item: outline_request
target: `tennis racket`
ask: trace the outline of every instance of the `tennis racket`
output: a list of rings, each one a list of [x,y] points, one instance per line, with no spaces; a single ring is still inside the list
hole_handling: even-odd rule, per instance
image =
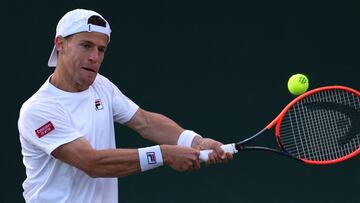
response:
[[[268,151],[283,155],[308,164],[332,164],[344,161],[359,154],[360,150],[360,92],[348,87],[340,86],[327,86],[311,90],[299,96],[289,103],[274,120],[263,129],[254,135],[240,142],[223,145],[224,151],[232,154],[246,150],[259,150]],[[253,146],[245,145],[275,126],[275,135],[278,146],[278,149],[260,146]],[[201,161],[208,161],[208,155],[213,150],[202,150],[199,157]]]

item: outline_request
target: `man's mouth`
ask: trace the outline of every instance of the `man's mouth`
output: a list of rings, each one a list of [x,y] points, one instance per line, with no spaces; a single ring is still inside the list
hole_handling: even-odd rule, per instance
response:
[[[90,68],[85,67],[81,67],[84,69],[88,71],[96,73],[96,71]]]

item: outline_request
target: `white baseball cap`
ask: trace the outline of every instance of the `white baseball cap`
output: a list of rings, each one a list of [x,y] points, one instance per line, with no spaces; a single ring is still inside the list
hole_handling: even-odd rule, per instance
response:
[[[60,36],[65,37],[76,33],[83,32],[99,32],[107,35],[109,39],[108,44],[110,41],[110,35],[111,31],[109,23],[99,14],[95,11],[82,9],[76,9],[66,13],[59,21],[56,28],[56,33],[55,37]],[[48,60],[48,67],[56,67],[57,63],[57,51],[55,45]],[[98,16],[102,18],[106,23],[106,27],[90,24],[88,22],[89,18],[93,16]]]

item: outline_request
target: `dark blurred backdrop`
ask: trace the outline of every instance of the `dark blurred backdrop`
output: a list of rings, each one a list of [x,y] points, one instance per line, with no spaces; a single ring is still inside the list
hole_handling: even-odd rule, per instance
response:
[[[2,42],[3,98],[2,139],[3,143],[2,154],[3,193],[0,197],[0,202],[23,202],[21,185],[25,177],[17,128],[17,120],[21,104],[37,90],[53,70],[47,67],[47,61],[52,48],[56,24],[64,13],[75,8],[93,9],[100,13],[109,21],[113,31],[110,45],[100,72],[118,85],[121,90],[143,108],[167,115],[184,127],[226,143],[232,142],[248,137],[268,124],[293,97],[288,93],[286,85],[289,76],[298,72],[308,74],[310,81],[310,88],[338,84],[360,89],[358,81],[359,65],[360,3],[356,1],[275,1],[258,0],[252,1],[94,1],[89,0],[57,1],[27,1],[15,0],[2,2],[2,23],[1,30]],[[304,165],[279,156],[262,152],[243,152],[228,164],[205,167],[190,173],[179,173],[165,167],[119,179],[119,201],[124,203],[143,202],[269,202],[280,203],[359,202],[356,186],[360,184],[360,163],[357,157],[343,163],[324,167]],[[117,124],[117,146],[137,148],[154,144],[142,140],[133,132]],[[270,133],[262,142],[273,143],[274,137]]]

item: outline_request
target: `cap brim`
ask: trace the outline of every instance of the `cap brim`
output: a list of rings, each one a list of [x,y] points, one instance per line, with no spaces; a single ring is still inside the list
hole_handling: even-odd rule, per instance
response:
[[[55,47],[56,46],[54,46],[48,61],[48,66],[51,67],[56,67],[57,63],[57,51]]]

